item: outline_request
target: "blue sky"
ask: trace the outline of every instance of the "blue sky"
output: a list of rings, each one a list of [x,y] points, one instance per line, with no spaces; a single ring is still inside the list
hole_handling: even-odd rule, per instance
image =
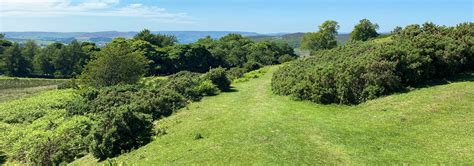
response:
[[[41,31],[74,32],[108,31],[112,30],[123,31],[136,31],[146,28],[156,31],[165,30],[234,31],[247,31],[263,33],[292,32],[302,32],[315,31],[320,23],[329,19],[339,21],[341,33],[350,32],[353,27],[360,19],[367,18],[374,22],[379,24],[381,32],[388,32],[398,25],[403,26],[415,23],[419,24],[428,21],[443,25],[453,25],[463,22],[473,22],[474,16],[474,0],[323,0],[189,0],[51,0],[0,0],[0,31]]]

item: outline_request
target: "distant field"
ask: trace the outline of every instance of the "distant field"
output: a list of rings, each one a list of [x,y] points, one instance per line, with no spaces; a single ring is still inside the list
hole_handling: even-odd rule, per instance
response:
[[[333,105],[320,105],[309,102],[294,101],[287,97],[272,94],[270,87],[272,73],[277,67],[268,67],[264,76],[234,84],[234,91],[211,97],[205,97],[201,102],[193,103],[176,114],[162,120],[156,124],[156,128],[166,134],[156,137],[154,141],[136,150],[105,162],[110,163],[142,165],[165,164],[272,164],[348,164],[352,165],[379,164],[443,164],[468,165],[474,163],[474,100],[474,74],[463,75],[408,92],[384,97],[355,106]],[[72,163],[72,165],[94,165],[98,162],[89,155]]]
[[[37,93],[43,91],[47,90],[56,89],[59,84],[65,83],[68,79],[52,79],[30,78],[16,78],[10,77],[0,76],[0,102],[16,99],[29,96]]]

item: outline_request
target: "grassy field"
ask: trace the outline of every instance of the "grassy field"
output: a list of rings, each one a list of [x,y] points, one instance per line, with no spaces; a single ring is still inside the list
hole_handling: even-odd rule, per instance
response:
[[[355,106],[327,105],[318,105],[310,102],[294,101],[289,98],[272,94],[270,87],[271,75],[276,68],[271,66],[263,76],[247,81],[234,84],[234,91],[211,97],[205,97],[201,102],[193,103],[176,114],[157,122],[156,128],[164,134],[157,136],[154,141],[141,148],[108,161],[111,162],[145,165],[156,164],[191,164],[200,163],[227,164],[231,163],[250,164],[381,164],[393,163],[470,164],[474,163],[474,92],[474,75],[466,75],[453,79],[449,83],[416,89],[407,93],[397,94],[377,99]],[[90,165],[98,162],[89,155],[72,163],[74,165]]]
[[[4,102],[31,96],[38,93],[38,92],[42,92],[48,90],[56,89],[59,84],[65,83],[68,79],[53,79],[31,78],[16,78],[12,77],[0,76],[0,102]]]

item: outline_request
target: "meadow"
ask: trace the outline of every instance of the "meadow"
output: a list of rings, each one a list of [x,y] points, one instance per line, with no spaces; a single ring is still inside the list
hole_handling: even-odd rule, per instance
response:
[[[333,20],[322,22],[317,31],[301,34],[301,48],[292,48],[291,42],[266,40],[257,42],[238,34],[229,34],[219,39],[206,37],[189,44],[178,44],[176,36],[154,33],[146,28],[131,38],[116,38],[104,47],[99,47],[94,43],[73,41],[69,44],[55,43],[40,48],[33,40],[22,44],[4,40],[0,33],[0,75],[0,100],[0,164],[72,165],[239,164],[325,164],[330,165],[433,164],[447,164],[466,165],[474,163],[474,120],[474,88],[473,23],[462,23],[451,27],[441,26],[428,22],[421,25],[415,24],[396,28],[388,35],[377,33],[378,25],[362,18],[343,44],[338,37],[339,23]]]
[[[0,76],[0,102],[3,102],[21,98],[26,97],[48,90],[56,89],[59,85],[67,82],[67,79],[52,79],[30,78],[20,78],[12,77]]]
[[[317,164],[373,164],[402,163],[419,164],[424,163],[441,164],[468,164],[474,162],[474,131],[472,127],[474,116],[474,74],[459,75],[449,79],[436,81],[408,92],[384,97],[366,102],[356,106],[332,105],[321,105],[306,101],[294,101],[288,97],[275,95],[271,92],[270,85],[272,74],[279,66],[267,67],[264,76],[233,84],[233,91],[216,96],[206,97],[200,102],[192,103],[175,114],[156,123],[155,130],[162,134],[155,136],[153,141],[141,148],[112,159],[105,160],[100,164],[109,163],[146,165],[159,163],[164,164],[190,164],[197,163],[220,164],[238,163],[245,164],[289,164],[294,163]],[[98,164],[96,159],[89,155],[70,164],[73,165],[91,165]]]

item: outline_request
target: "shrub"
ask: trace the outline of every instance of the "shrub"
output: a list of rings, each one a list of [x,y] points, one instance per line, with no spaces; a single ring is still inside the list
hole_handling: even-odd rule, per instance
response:
[[[139,87],[135,85],[119,85],[115,86],[105,87],[100,89],[88,88],[81,91],[78,97],[77,97],[66,105],[66,109],[70,115],[86,115],[90,113],[101,113],[110,111],[114,107],[125,105],[132,103],[132,99],[135,94],[139,91]]]
[[[36,142],[31,148],[27,156],[30,162],[39,164],[44,165],[55,165],[59,164],[63,162],[73,162],[76,158],[81,157],[87,154],[87,147],[90,142],[87,138],[91,128],[92,122],[89,118],[82,116],[77,116],[60,124],[59,123],[57,128],[55,128],[53,134],[48,136],[46,135],[40,135],[44,136],[41,142]]]
[[[67,81],[58,85],[58,89],[70,89],[68,88],[78,89],[79,87],[79,85],[78,85],[76,80],[75,79],[71,79]]]
[[[221,91],[226,91],[230,89],[230,86],[231,82],[227,76],[226,74],[226,70],[223,68],[219,67],[219,68],[212,69],[208,72],[203,75],[202,78],[207,80],[211,80],[211,82],[217,86]]]
[[[148,114],[152,115],[153,119],[158,119],[164,116],[169,116],[175,111],[183,107],[187,104],[185,98],[180,94],[174,91],[165,89],[151,90],[144,89],[133,95],[132,100],[130,106],[134,111]]]
[[[195,91],[206,96],[211,96],[216,95],[220,93],[220,89],[214,84],[213,84],[211,80],[204,80],[199,85],[195,87]]]
[[[401,91],[407,88],[433,79],[444,78],[469,69],[469,65],[473,64],[473,43],[460,36],[467,36],[474,33],[474,23],[462,24],[454,28],[439,27],[428,23],[421,26],[408,26],[404,29],[398,29],[392,40],[381,42],[355,42],[329,50],[313,52],[312,57],[295,61],[283,66],[274,73],[272,80],[272,89],[274,93],[282,95],[289,95],[298,100],[308,100],[318,103],[331,103],[356,104],[388,94]]]
[[[90,150],[93,155],[94,156],[101,160],[112,157],[139,147],[151,141],[152,131],[152,119],[149,115],[134,111],[125,105],[120,107],[113,107],[111,111],[101,114],[97,123],[91,131],[92,142],[90,146]]]
[[[257,62],[251,61],[247,62],[243,65],[243,67],[246,71],[247,72],[255,70],[260,69],[263,65]]]
[[[284,55],[283,55],[278,58],[278,62],[281,63],[283,63],[291,61],[295,59],[296,58],[287,54],[286,54]]]
[[[235,68],[230,68],[227,72],[227,76],[228,76],[230,80],[235,80],[235,79],[243,77],[246,72],[246,69],[242,68],[234,67]]]
[[[202,96],[194,87],[198,86],[201,83],[200,74],[186,71],[183,71],[176,74],[170,76],[167,81],[160,89],[166,89],[175,91],[180,94],[184,96],[186,99],[195,100],[193,101],[199,100]]]

